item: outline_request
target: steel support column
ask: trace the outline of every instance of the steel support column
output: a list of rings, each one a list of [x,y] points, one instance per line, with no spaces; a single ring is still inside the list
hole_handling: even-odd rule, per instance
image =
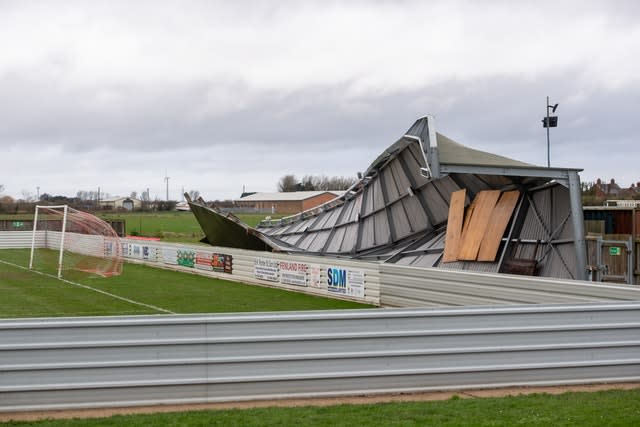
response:
[[[585,240],[583,210],[582,207],[581,194],[580,179],[577,171],[568,170],[568,175],[571,209],[577,265],[576,278],[580,280],[587,280],[586,244]]]

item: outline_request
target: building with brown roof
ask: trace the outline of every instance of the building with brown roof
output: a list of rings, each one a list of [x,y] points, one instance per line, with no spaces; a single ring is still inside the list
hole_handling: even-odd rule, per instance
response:
[[[296,192],[272,192],[254,193],[236,200],[236,206],[243,208],[253,209],[260,212],[264,212],[286,214],[294,214],[311,209],[336,198],[344,193],[343,191],[298,191]]]

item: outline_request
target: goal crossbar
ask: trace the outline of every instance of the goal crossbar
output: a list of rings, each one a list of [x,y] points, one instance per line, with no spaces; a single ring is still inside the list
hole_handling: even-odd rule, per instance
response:
[[[66,205],[56,205],[48,206],[36,205],[32,235],[29,269],[34,269],[34,257],[38,235],[38,223],[42,212],[56,215],[61,221],[59,236],[59,252],[57,262],[57,277],[61,279],[64,265],[64,251],[73,252],[76,256],[84,254],[86,258],[70,268],[78,270],[95,273],[107,277],[120,274],[122,265],[122,254],[118,236],[109,224],[91,214],[73,209]],[[67,223],[71,221],[70,228]],[[96,260],[96,256],[102,260]],[[67,236],[70,231],[71,235]]]

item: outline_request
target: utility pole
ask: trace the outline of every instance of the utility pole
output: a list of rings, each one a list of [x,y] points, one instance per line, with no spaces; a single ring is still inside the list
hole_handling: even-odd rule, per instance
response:
[[[169,181],[170,177],[167,176],[167,170],[165,170],[165,175],[164,179],[166,183],[166,201],[169,201]]]
[[[547,166],[550,167],[550,139],[549,112],[549,96],[547,96],[546,99],[546,104],[547,106],[546,113],[547,124],[546,122],[547,128],[546,126],[547,140]]]

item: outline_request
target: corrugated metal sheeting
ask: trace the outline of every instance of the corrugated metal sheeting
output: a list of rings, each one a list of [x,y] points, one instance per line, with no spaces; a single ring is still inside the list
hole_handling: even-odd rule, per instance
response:
[[[414,268],[398,265],[340,258],[318,257],[225,248],[209,248],[201,246],[145,242],[123,239],[124,243],[156,248],[154,259],[129,258],[129,260],[150,263],[157,266],[208,275],[219,278],[282,288],[316,295],[345,298],[377,305],[406,307],[411,306],[424,306],[469,305],[570,302],[640,300],[640,289],[623,285],[607,285],[585,282],[500,274],[488,274],[484,272],[464,272],[430,268]],[[320,286],[299,286],[258,278],[255,273],[255,264],[257,259],[269,259],[279,261],[304,263],[321,268]],[[167,249],[176,249],[198,251],[208,250],[231,255],[233,259],[233,274],[228,274],[165,264],[161,253]],[[341,295],[329,291],[327,285],[327,269],[335,267],[364,272],[364,297]],[[425,297],[425,293],[440,293],[441,297]]]
[[[569,303],[580,303],[594,301],[640,301],[640,287],[594,283],[511,275],[415,268],[388,264],[380,264],[381,297],[380,302],[382,306],[413,307],[459,305],[467,306],[480,305]]]
[[[640,303],[630,303],[434,309],[395,309],[290,313],[4,320],[0,321],[0,411],[15,411],[192,403],[337,395],[350,395],[496,387],[632,381],[640,381]]]
[[[66,232],[65,237],[65,248],[72,252],[99,257],[104,257],[104,244],[105,240],[104,236],[96,235],[90,235]],[[33,231],[0,231],[0,249],[21,248],[30,248],[32,240]],[[42,231],[36,231],[35,240],[35,247],[40,248],[59,249],[61,238],[61,232],[40,230]]]
[[[100,258],[105,256],[105,250],[104,246],[105,242],[105,236],[99,235],[92,235],[68,232],[65,232],[65,250],[75,253],[92,256]],[[44,231],[46,238],[46,247],[50,249],[59,249],[61,241],[62,233],[55,231]]]
[[[23,248],[31,247],[33,232],[31,231],[0,231],[0,249]],[[45,231],[36,231],[35,241],[36,247],[45,247]]]
[[[155,256],[151,259],[144,259],[138,256],[132,256],[130,251],[124,251],[125,257],[129,261],[146,263],[154,266],[210,276],[223,279],[278,288],[315,295],[352,300],[378,305],[380,300],[380,284],[378,264],[344,259],[318,257],[286,254],[197,245],[171,244],[122,239],[124,245],[135,245],[141,247],[154,248]],[[256,263],[262,260],[271,260],[276,262],[274,269],[281,262],[306,264],[309,268],[319,268],[319,284],[313,284],[310,279],[306,285],[297,285],[285,283],[280,280],[266,280],[256,275]],[[233,269],[231,273],[195,269],[190,267],[169,264],[164,261],[163,253],[172,250],[192,251],[200,253],[207,252],[224,254],[232,256]],[[330,291],[327,285],[327,272],[328,268],[338,268],[350,271],[357,271],[362,273],[364,278],[364,292],[362,296],[342,294]]]
[[[427,117],[418,120],[403,137],[386,149],[367,169],[362,179],[343,195],[317,208],[280,220],[264,221],[255,229],[229,218],[200,202],[191,202],[192,210],[212,245],[272,250],[277,252],[300,253],[333,257],[337,256],[414,266],[486,272],[505,272],[505,264],[525,259],[537,263],[536,276],[578,279],[585,277],[586,266],[578,265],[585,260],[576,256],[576,246],[584,237],[574,226],[568,179],[553,179],[548,175],[559,172],[546,168],[540,168],[500,156],[471,149],[434,132],[442,166],[457,167],[467,172],[452,172],[441,175],[424,172],[434,167],[435,153],[427,154],[430,131]],[[520,196],[517,209],[512,217],[507,217],[508,225],[505,235],[497,235],[499,247],[493,260],[451,262],[443,264],[442,255],[444,248],[443,235],[446,231],[451,194],[462,189],[466,190],[465,207],[486,190],[517,191]],[[225,236],[235,230],[234,239]]]

